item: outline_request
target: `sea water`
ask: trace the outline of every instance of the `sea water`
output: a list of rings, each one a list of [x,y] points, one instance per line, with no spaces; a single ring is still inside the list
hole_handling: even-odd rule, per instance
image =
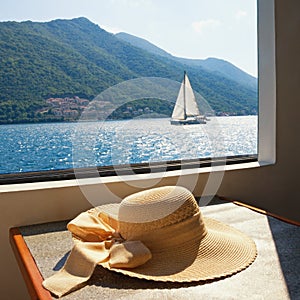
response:
[[[0,125],[0,174],[51,170],[58,170],[74,168],[97,166],[108,166],[137,163],[158,162],[199,158],[257,154],[257,116],[243,116],[233,117],[213,117],[206,124],[192,125],[171,125],[169,119],[136,119],[124,121],[62,123]]]

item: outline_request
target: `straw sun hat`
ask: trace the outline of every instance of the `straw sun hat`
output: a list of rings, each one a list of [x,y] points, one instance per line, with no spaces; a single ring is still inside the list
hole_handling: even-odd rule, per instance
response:
[[[175,186],[168,186],[139,192],[124,198],[120,204],[112,204],[100,206],[80,215],[68,224],[68,229],[72,232],[75,239],[75,245],[63,269],[42,283],[47,289],[60,296],[66,292],[65,287],[74,279],[70,278],[77,272],[79,277],[88,279],[91,275],[96,263],[112,271],[119,272],[129,276],[156,281],[186,282],[210,280],[231,275],[248,267],[254,260],[257,254],[255,244],[252,239],[243,233],[229,226],[217,221],[203,216],[193,195],[186,188]],[[103,245],[99,248],[93,248],[96,244]],[[76,278],[71,288],[77,285]],[[84,266],[89,266],[87,271]]]

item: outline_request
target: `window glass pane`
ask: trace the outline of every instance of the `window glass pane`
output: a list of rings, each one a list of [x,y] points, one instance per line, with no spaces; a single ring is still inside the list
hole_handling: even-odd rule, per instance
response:
[[[257,32],[256,1],[218,0],[203,1],[189,0],[184,6],[181,1],[130,0],[124,1],[90,1],[88,5],[78,1],[53,1],[42,4],[34,0],[23,2],[12,0],[2,5],[0,16],[0,73],[0,174],[6,174],[93,167],[102,167],[149,163],[154,163],[257,154],[257,115],[258,111],[257,72]]]

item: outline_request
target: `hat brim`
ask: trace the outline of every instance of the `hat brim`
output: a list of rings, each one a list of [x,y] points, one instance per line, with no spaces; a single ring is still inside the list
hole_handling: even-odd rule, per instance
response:
[[[213,280],[234,274],[248,267],[255,259],[257,255],[256,245],[252,239],[245,234],[230,226],[210,218],[203,217],[207,231],[207,235],[200,242],[194,241],[180,245],[173,251],[165,249],[158,252],[152,252],[152,258],[146,263],[133,269],[111,268],[107,262],[101,264],[104,268],[133,277],[150,280],[169,282],[187,282]],[[110,204],[98,207],[99,212],[103,212],[111,216],[112,218],[117,219],[119,204]]]

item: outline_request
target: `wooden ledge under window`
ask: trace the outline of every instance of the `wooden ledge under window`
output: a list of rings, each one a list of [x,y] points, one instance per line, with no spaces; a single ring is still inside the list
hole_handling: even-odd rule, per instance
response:
[[[11,245],[19,266],[20,270],[22,274],[28,290],[31,299],[47,300],[52,299],[50,292],[43,288],[42,284],[43,278],[27,245],[19,229],[20,228],[11,228],[9,233]]]

